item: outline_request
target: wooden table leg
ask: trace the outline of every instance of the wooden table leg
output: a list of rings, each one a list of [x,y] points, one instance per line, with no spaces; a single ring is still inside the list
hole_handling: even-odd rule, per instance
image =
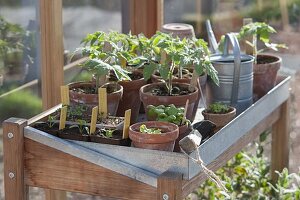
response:
[[[46,189],[44,190],[45,194],[45,199],[48,200],[66,200],[67,198],[66,192],[64,191],[54,190]]]
[[[4,184],[5,200],[25,200],[29,199],[28,196],[28,187],[25,186],[24,179],[24,140],[23,129],[27,124],[27,120],[15,118],[11,118],[3,122],[3,140],[4,174]]]
[[[271,176],[273,181],[276,181],[278,177],[276,173],[275,174],[275,170],[281,172],[285,167],[288,168],[289,164],[289,112],[289,108],[290,100],[288,100],[282,104],[281,107],[280,117],[278,121],[272,126],[272,142],[271,163]]]
[[[170,172],[165,172],[158,178],[157,189],[157,200],[182,200],[182,185],[183,175],[178,173]]]

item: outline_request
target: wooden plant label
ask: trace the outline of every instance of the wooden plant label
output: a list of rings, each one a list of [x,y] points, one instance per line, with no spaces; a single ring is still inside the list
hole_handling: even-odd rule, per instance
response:
[[[189,99],[187,99],[184,110],[184,117],[186,117],[188,107],[189,103]]]
[[[193,88],[196,87],[197,87],[197,83],[199,75],[198,74],[196,71],[197,70],[194,70],[192,76],[189,87],[189,91],[192,92],[194,92]]]
[[[161,50],[161,57],[160,64],[165,64],[167,56],[167,53],[163,50]]]
[[[99,108],[99,112],[103,118],[106,118],[107,116],[108,111],[107,104],[107,93],[106,88],[99,88],[98,90],[98,94]]]
[[[60,111],[60,115],[59,130],[61,130],[65,128],[65,127],[67,115],[67,106],[63,106]]]
[[[64,107],[64,105],[68,105],[70,104],[69,93],[69,86],[67,85],[63,86],[61,86],[61,102]]]
[[[129,137],[129,130],[131,115],[131,109],[129,109],[125,111],[124,121],[123,130],[123,134],[122,138],[125,139]]]
[[[92,113],[90,127],[90,134],[94,134],[96,130],[96,125],[98,113],[98,106],[97,106],[92,109]]]

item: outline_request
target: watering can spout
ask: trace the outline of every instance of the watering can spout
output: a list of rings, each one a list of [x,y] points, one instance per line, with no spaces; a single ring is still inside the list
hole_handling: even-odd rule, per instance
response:
[[[215,37],[214,33],[212,29],[211,24],[209,19],[207,19],[206,22],[206,27],[208,35],[209,46],[211,47],[211,52],[214,53],[219,53],[218,46],[218,44]]]

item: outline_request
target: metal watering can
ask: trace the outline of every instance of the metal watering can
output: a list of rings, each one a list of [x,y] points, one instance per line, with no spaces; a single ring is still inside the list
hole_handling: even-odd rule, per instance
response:
[[[219,86],[215,85],[211,80],[208,80],[208,85],[211,97],[210,96],[210,101],[215,102],[222,102],[229,105],[234,106],[237,110],[237,114],[239,114],[252,105],[253,101],[253,67],[254,57],[249,55],[241,54],[239,43],[236,37],[233,33],[229,33],[225,35],[224,50],[223,54],[215,54],[210,57],[212,63],[215,69],[217,70],[220,83],[219,82]],[[233,54],[229,53],[229,45],[230,43],[233,49]]]

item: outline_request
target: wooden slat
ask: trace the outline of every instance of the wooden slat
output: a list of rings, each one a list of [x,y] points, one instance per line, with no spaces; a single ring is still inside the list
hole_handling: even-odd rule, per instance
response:
[[[276,123],[272,126],[272,141],[271,162],[271,173],[272,179],[275,183],[278,177],[274,170],[276,170],[281,172],[285,167],[288,168],[289,166],[289,113],[289,108],[290,100],[288,100],[281,105],[280,116],[280,117]]]
[[[181,190],[183,175],[178,173],[170,172],[166,171],[168,172],[163,173],[158,179],[157,190],[157,200],[166,200],[164,199],[173,200],[181,200],[182,198],[182,192]]]
[[[24,165],[23,159],[24,151],[24,145],[23,128],[27,125],[27,121],[23,119],[14,118],[10,118],[3,123],[3,146],[4,168],[4,176],[5,200],[27,200],[28,189],[24,183],[24,173],[23,169]]]
[[[113,197],[117,199],[135,199],[152,200],[156,198],[156,188],[129,178],[93,164],[74,157],[70,155],[25,138],[25,181],[27,185],[51,189],[58,189],[67,191],[84,193],[106,197]]]
[[[246,145],[252,141],[268,128],[279,119],[280,115],[280,108],[275,109],[271,114],[258,124],[246,134],[242,137],[232,146],[227,150],[220,155],[220,156],[207,166],[210,169],[214,171],[225,165],[227,162],[229,160],[235,155],[243,149]],[[200,173],[200,174],[189,181],[185,182],[183,186],[183,197],[184,197],[191,193],[196,188],[204,181],[208,178],[202,173]]]
[[[42,94],[43,106],[44,110],[52,107],[56,105],[60,102],[60,86],[63,85],[63,40],[62,17],[62,0],[44,0],[40,2],[40,18],[41,40],[41,62],[42,68],[41,72],[42,86]]]
[[[147,37],[151,37],[158,30],[160,30],[163,22],[163,0],[130,0],[130,28],[132,33],[135,34],[144,33]]]

